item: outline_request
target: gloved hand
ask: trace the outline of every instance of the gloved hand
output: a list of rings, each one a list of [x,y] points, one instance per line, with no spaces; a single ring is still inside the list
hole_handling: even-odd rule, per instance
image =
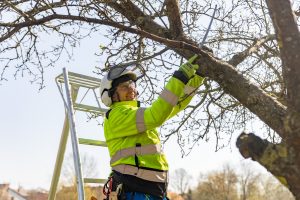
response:
[[[190,79],[191,78],[195,75],[196,71],[197,70],[199,69],[199,65],[195,64],[192,63],[196,60],[196,59],[198,56],[199,55],[195,55],[189,59],[188,62],[187,62],[180,66],[179,70],[183,72],[185,74],[186,78]]]

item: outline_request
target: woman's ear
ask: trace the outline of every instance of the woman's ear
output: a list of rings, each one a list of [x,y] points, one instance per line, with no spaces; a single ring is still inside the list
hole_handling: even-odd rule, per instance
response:
[[[114,90],[113,94],[112,92],[112,96],[111,99],[112,97],[112,102],[119,102],[120,101],[119,96],[117,90],[118,89]]]

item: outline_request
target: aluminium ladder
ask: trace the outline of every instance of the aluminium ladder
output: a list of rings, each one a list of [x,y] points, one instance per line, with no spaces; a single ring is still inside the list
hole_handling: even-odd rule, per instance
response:
[[[66,111],[64,123],[58,151],[53,175],[50,189],[49,193],[48,200],[55,200],[56,193],[59,179],[60,175],[66,147],[69,131],[71,132],[71,137],[73,154],[74,164],[76,174],[77,184],[78,200],[85,200],[84,191],[84,183],[105,183],[106,179],[82,178],[81,165],[78,144],[92,145],[97,146],[107,147],[105,141],[93,140],[91,139],[77,138],[77,136],[74,115],[74,110],[82,111],[87,112],[98,115],[104,115],[107,109],[101,107],[100,103],[96,94],[95,90],[99,89],[101,80],[93,77],[88,76],[67,71],[66,68],[63,68],[63,73],[56,77],[56,83],[65,105]],[[96,107],[79,103],[76,103],[77,96],[80,88],[84,88],[88,90],[93,92],[97,103],[98,107]],[[65,94],[64,96],[62,86],[64,83],[65,89]]]

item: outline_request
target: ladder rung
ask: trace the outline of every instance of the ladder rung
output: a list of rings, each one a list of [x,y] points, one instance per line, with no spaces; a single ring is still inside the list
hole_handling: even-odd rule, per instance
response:
[[[74,109],[77,110],[87,112],[98,114],[101,114],[102,115],[107,112],[108,109],[101,108],[87,105],[74,103]]]
[[[79,142],[79,144],[89,145],[98,146],[107,147],[107,145],[105,141],[95,140],[82,138],[78,138]]]
[[[89,88],[96,88],[100,87],[100,85],[101,79],[99,79],[92,77],[80,74],[79,74],[72,72],[68,72],[69,82],[71,85],[75,85],[84,87]],[[56,78],[58,82],[63,83],[64,81],[63,73]]]
[[[103,179],[91,178],[84,178],[84,183],[106,183],[107,179]]]

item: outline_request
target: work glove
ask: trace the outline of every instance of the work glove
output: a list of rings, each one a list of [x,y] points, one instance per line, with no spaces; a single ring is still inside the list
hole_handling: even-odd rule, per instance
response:
[[[179,70],[183,72],[186,77],[186,78],[190,79],[194,76],[196,72],[199,68],[199,65],[193,63],[196,59],[198,56],[199,55],[195,55],[189,59],[188,62],[187,62],[180,66]]]

